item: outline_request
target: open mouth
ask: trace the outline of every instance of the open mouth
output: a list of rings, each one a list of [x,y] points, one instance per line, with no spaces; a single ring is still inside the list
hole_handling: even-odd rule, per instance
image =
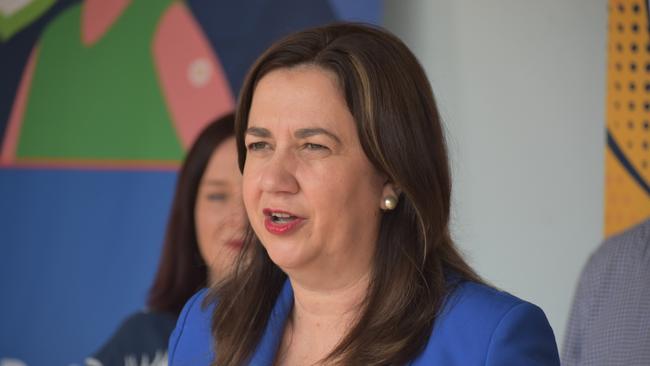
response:
[[[274,234],[285,234],[291,231],[297,227],[304,219],[293,214],[285,211],[269,209],[264,209],[263,212],[265,216],[264,224],[266,229],[270,232]]]
[[[280,224],[291,222],[291,221],[296,219],[298,217],[289,214],[276,212],[272,212],[274,213],[271,213],[270,218],[273,223]]]

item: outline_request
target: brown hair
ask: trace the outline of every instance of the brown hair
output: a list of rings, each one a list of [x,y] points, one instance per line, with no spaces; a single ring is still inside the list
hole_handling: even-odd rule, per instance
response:
[[[187,154],[179,171],[176,187],[166,230],[162,252],[157,272],[146,303],[151,310],[170,312],[178,315],[186,301],[199,289],[206,286],[207,280],[207,266],[200,254],[196,236],[194,211],[199,185],[212,154],[221,143],[234,134],[234,115],[229,113],[206,126],[198,136]]]
[[[398,38],[379,28],[359,24],[339,23],[293,34],[273,45],[259,58],[250,71],[241,91],[235,128],[238,147],[240,169],[244,167],[246,156],[244,137],[254,91],[259,80],[273,70],[308,64],[332,72],[337,76],[348,107],[354,117],[360,141],[366,155],[378,170],[384,173],[402,191],[396,209],[384,213],[381,220],[371,279],[365,303],[357,322],[324,361],[353,365],[398,365],[408,363],[422,351],[430,336],[437,315],[445,298],[459,280],[481,281],[458,252],[451,239],[448,226],[450,209],[451,181],[444,134],[430,85],[422,68],[415,57]],[[213,318],[213,333],[216,344],[216,357],[214,365],[245,365],[257,345],[286,276],[271,260],[250,228],[249,234],[238,267],[232,278],[214,290],[210,299],[219,299]]]

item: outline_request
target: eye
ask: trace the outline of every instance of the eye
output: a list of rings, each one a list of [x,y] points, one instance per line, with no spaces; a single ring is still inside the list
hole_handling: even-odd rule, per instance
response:
[[[212,193],[207,195],[207,199],[210,201],[224,201],[227,197],[227,195],[223,193]]]
[[[304,149],[309,150],[316,151],[329,150],[329,148],[323,145],[312,143],[307,143],[303,145]]]
[[[269,144],[266,142],[260,141],[258,142],[254,142],[247,145],[247,150],[250,151],[260,151],[269,148]]]

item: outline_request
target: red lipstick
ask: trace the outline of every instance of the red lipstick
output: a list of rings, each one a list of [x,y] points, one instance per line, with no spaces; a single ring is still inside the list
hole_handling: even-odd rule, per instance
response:
[[[284,235],[290,233],[302,223],[305,219],[286,211],[270,209],[264,209],[263,213],[265,216],[264,224],[266,229],[271,233],[277,235]]]

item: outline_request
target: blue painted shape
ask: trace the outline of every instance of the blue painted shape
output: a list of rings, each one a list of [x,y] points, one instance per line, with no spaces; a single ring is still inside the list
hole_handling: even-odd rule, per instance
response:
[[[126,315],[142,307],[157,266],[175,179],[175,172],[107,172],[52,170],[0,170],[0,325],[0,358],[9,357],[21,359],[31,365],[65,365],[80,361],[99,347],[110,335]]]
[[[383,15],[383,0],[356,0],[352,1],[348,0],[329,0],[331,5],[335,12],[338,19],[342,20],[369,23],[379,25],[382,23]]]
[[[220,0],[212,1],[190,0],[187,3],[218,56],[227,75],[233,93],[238,94],[246,73],[258,56],[275,41],[293,32],[303,29],[332,22],[337,19],[327,0],[250,0],[232,1]]]

